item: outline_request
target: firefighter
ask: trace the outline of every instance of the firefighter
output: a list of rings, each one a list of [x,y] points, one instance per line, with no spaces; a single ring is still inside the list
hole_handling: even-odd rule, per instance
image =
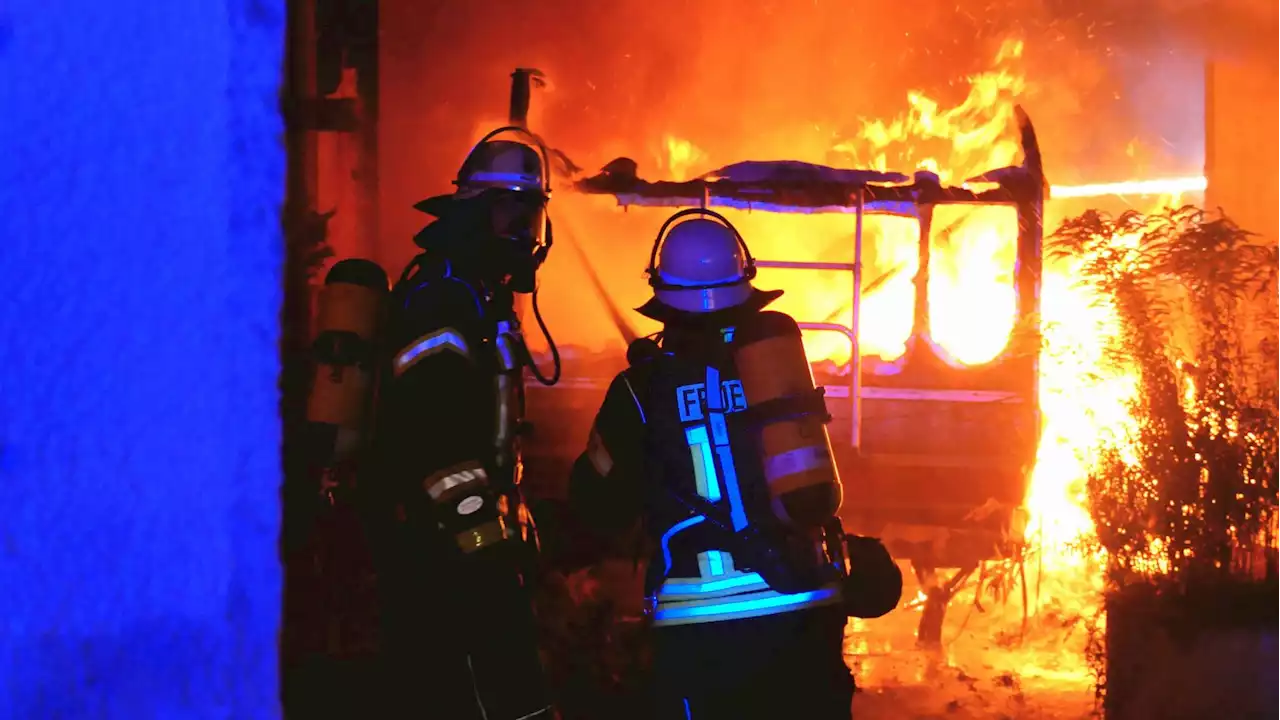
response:
[[[655,295],[637,311],[663,325],[658,335],[631,343],[627,369],[614,378],[596,418],[585,451],[575,462],[570,481],[570,510],[601,535],[621,535],[639,523],[650,542],[645,603],[652,628],[655,717],[685,718],[802,717],[813,720],[850,717],[854,681],[842,657],[843,633],[850,611],[847,548],[859,548],[855,566],[877,570],[876,578],[861,574],[854,583],[873,584],[879,592],[858,593],[857,612],[874,616],[894,607],[901,591],[901,575],[877,540],[844,543],[835,518],[842,496],[824,425],[829,419],[799,342],[799,328],[788,316],[764,310],[783,293],[754,288],[755,264],[745,243],[728,221],[707,209],[692,209],[673,215],[656,239],[647,272]]]
[[[538,146],[500,136],[524,131],[505,127],[485,137],[462,164],[453,195],[432,198],[416,206],[438,218],[414,239],[423,252],[411,262],[393,289],[375,431],[380,527],[384,527],[382,581],[387,677],[391,683],[382,717],[432,717],[485,720],[552,717],[535,631],[531,594],[537,534],[520,492],[519,436],[523,420],[523,369],[528,361],[515,306],[516,294],[533,292],[537,272],[551,245],[546,210],[549,194],[545,157]]]

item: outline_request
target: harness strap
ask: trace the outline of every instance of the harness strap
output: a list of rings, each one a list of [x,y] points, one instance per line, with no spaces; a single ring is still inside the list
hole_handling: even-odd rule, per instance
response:
[[[818,388],[811,392],[767,400],[747,408],[743,415],[744,422],[750,427],[754,428],[784,420],[807,417],[818,417],[824,425],[833,421],[825,403],[825,388]]]

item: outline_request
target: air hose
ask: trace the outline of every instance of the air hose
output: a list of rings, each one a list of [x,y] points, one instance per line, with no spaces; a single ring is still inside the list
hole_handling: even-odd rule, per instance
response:
[[[526,362],[534,378],[541,384],[545,386],[553,386],[558,383],[561,376],[562,367],[560,355],[557,347],[540,312],[538,301],[538,288],[536,284],[532,296],[532,311],[552,356],[553,372],[550,378],[545,377],[537,366],[529,352],[527,346],[525,348]]]

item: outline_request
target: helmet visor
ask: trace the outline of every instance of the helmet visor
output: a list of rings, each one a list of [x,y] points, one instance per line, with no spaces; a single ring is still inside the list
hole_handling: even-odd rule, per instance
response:
[[[497,236],[511,241],[516,245],[531,252],[545,244],[545,196],[537,192],[529,192],[504,189],[492,189],[485,192],[485,197],[491,230]]]

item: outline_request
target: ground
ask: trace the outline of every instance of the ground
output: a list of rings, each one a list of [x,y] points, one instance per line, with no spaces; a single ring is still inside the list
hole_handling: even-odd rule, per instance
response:
[[[1031,581],[1033,587],[1043,585],[1038,603],[1034,591],[1028,593],[1028,613],[1024,625],[1021,592],[1010,593],[1007,599],[983,593],[982,603],[975,605],[972,583],[956,595],[944,626],[942,650],[919,649],[914,636],[921,609],[913,601],[919,591],[908,572],[903,605],[885,617],[867,621],[852,620],[846,631],[846,655],[861,688],[854,700],[852,717],[856,720],[1081,720],[1094,716],[1094,684],[1086,659],[1088,607],[1080,609],[1080,592],[1065,593],[1063,584]],[[628,617],[638,609],[638,587],[631,563],[609,563],[570,579],[565,589],[574,596],[575,620],[555,636],[576,639],[573,647],[559,647],[558,657],[592,658],[560,671],[574,677],[575,695],[594,685],[613,683],[614,701],[586,702],[577,709],[567,707],[566,718],[626,717],[624,696],[643,691],[628,684],[634,666],[628,656],[638,652],[632,623],[612,623],[603,616]],[[589,627],[608,637],[588,648],[580,645]],[[594,676],[593,681],[581,677],[584,671]]]
[[[1083,652],[1069,650],[1040,658],[1040,662],[1019,649],[1001,647],[987,631],[972,626],[959,633],[964,612],[953,612],[943,638],[950,638],[944,651],[929,651],[915,647],[916,610],[901,608],[884,618],[859,624],[848,630],[846,652],[861,689],[854,699],[853,716],[856,720],[892,720],[918,719],[976,720],[980,719],[1075,720],[1091,717],[1094,706],[1093,682],[1085,669]],[[1069,669],[1049,671],[1042,660],[1057,661]]]

